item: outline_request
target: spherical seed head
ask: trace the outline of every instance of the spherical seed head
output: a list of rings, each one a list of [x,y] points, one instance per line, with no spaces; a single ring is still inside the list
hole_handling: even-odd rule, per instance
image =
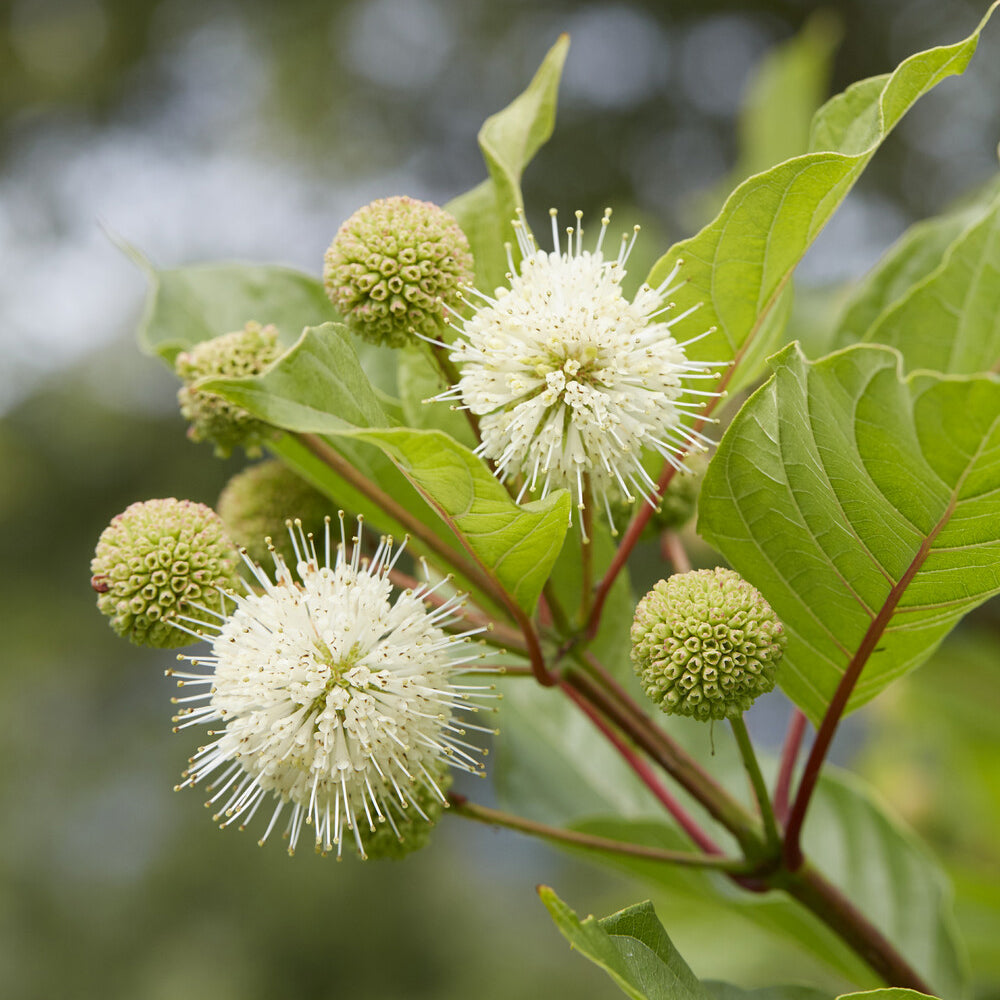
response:
[[[435,204],[401,196],[378,200],[358,210],[341,227],[325,255],[324,280],[327,293],[356,334],[369,341],[398,348],[413,340],[411,329],[429,338],[439,337],[442,320],[442,304],[454,303],[462,286],[473,282],[473,259],[467,238],[452,215]]]
[[[306,533],[322,537],[325,516],[337,514],[334,503],[277,459],[271,459],[251,466],[230,479],[220,495],[217,504],[218,513],[235,543],[244,548],[254,562],[264,565],[272,563],[266,538],[271,538],[275,549],[290,566],[297,562],[287,527],[289,518],[299,518]]]
[[[170,649],[189,644],[197,638],[175,625],[183,615],[200,620],[208,617],[202,609],[220,612],[223,603],[217,587],[229,591],[240,585],[236,568],[240,557],[217,514],[204,504],[170,498],[135,503],[114,518],[100,536],[91,566],[93,588],[98,594],[98,608],[108,617],[115,632],[136,644]]]
[[[734,571],[718,568],[678,574],[657,583],[638,605],[631,631],[633,665],[648,695],[665,713],[684,715],[703,720],[739,717],[758,696],[774,688],[777,664],[788,641],[780,621],[762,595]]]
[[[197,389],[193,384],[206,377],[237,377],[260,374],[279,356],[277,330],[251,321],[242,329],[198,344],[190,350],[178,354],[175,363],[175,371],[185,384],[178,392],[178,400],[182,414],[190,423],[188,434],[193,441],[211,440],[219,457],[228,457],[235,446],[242,445],[250,456],[259,454],[261,441],[272,433],[268,425],[251,416],[245,409],[227,401],[217,394]]]

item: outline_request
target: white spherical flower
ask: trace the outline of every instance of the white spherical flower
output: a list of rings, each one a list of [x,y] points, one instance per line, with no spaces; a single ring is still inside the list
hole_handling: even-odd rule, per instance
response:
[[[684,380],[715,377],[711,363],[689,361],[683,345],[675,340],[670,329],[698,307],[669,319],[671,285],[678,276],[680,263],[656,289],[644,284],[631,302],[624,297],[621,284],[635,238],[624,237],[617,257],[606,261],[602,248],[611,213],[606,210],[595,251],[582,249],[581,212],[561,248],[555,210],[551,211],[554,252],[540,251],[520,218],[514,224],[522,261],[516,269],[508,246],[509,287],[496,289],[495,297],[475,293],[481,300],[467,319],[454,315],[451,323],[460,329],[450,357],[462,367],[457,385],[437,398],[458,400],[479,418],[481,441],[478,453],[492,462],[500,479],[521,477],[519,500],[527,492],[569,488],[582,508],[598,495],[608,510],[609,493],[632,503],[637,495],[656,505],[656,485],[641,462],[643,449],[652,449],[679,467],[681,457],[690,447],[703,448],[708,439],[682,422],[683,410],[699,410],[704,401],[683,401],[684,393],[706,397],[716,394],[689,389]]]
[[[346,829],[362,858],[365,835],[385,823],[398,835],[415,814],[427,819],[421,804],[430,796],[447,805],[439,780],[444,765],[481,774],[480,750],[463,738],[467,730],[484,728],[457,719],[457,714],[477,711],[474,699],[488,696],[489,687],[456,684],[456,677],[483,654],[469,651],[469,637],[482,629],[454,632],[462,595],[441,600],[426,585],[394,594],[389,576],[403,548],[383,538],[369,560],[361,558],[360,529],[348,550],[341,516],[341,539],[332,565],[329,518],[326,527],[324,564],[320,563],[313,540],[297,532],[297,581],[279,554],[274,554],[274,579],[247,559],[260,590],[233,597],[235,608],[219,620],[210,655],[180,658],[211,669],[207,675],[172,671],[182,686],[205,685],[205,692],[176,700],[206,703],[180,711],[178,729],[199,723],[220,724],[192,759],[181,788],[208,780],[221,825],[246,825],[265,800],[278,800],[260,842],[264,843],[284,815],[289,853],[294,851],[304,824],[313,825],[317,850],[342,852]]]

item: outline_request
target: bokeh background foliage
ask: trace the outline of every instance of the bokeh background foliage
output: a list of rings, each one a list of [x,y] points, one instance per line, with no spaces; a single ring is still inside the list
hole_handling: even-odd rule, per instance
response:
[[[805,149],[812,108],[853,80],[888,70],[911,52],[966,35],[986,5],[958,2],[804,3],[489,3],[484,0],[368,0],[355,3],[17,0],[0,10],[0,338],[0,521],[3,652],[0,662],[0,844],[0,977],[5,997],[175,998],[616,996],[615,986],[566,951],[530,887],[545,880],[579,911],[605,913],[647,896],[695,972],[750,983],[805,977],[837,988],[837,972],[803,955],[779,912],[719,918],[682,879],[661,887],[601,872],[508,837],[444,822],[431,848],[403,864],[345,864],[257,848],[252,836],[215,831],[193,794],[169,790],[192,748],[169,732],[168,658],[121,645],[96,613],[86,580],[91,547],[104,522],[133,499],[177,494],[212,503],[238,462],[220,463],[185,441],[169,375],[130,346],[144,278],[107,240],[99,224],[143,247],[160,266],[228,256],[284,263],[318,274],[323,249],[342,219],[369,198],[403,192],[444,202],[483,176],[474,136],[481,122],[520,90],[560,31],[572,34],[555,136],[523,177],[529,211],[615,208],[624,225],[643,220],[637,275],[670,243],[699,227],[741,177]],[[957,923],[970,948],[976,998],[1000,997],[1000,778],[997,766],[1000,614],[995,601],[977,610],[934,659],[853,716],[840,750],[939,851],[955,884]],[[967,234],[953,261],[988,237],[997,212],[988,193],[917,231],[918,248],[868,281],[838,324],[843,292],[913,220],[950,209],[954,198],[995,176],[1000,62],[983,53],[964,76],[925,98],[890,138],[800,270],[792,324],[811,358],[882,313],[880,339],[892,342],[913,320],[888,306],[900,273],[939,266],[942,249]],[[762,743],[779,742],[786,708],[778,697],[756,709],[751,724]],[[642,587],[660,574],[655,548],[647,549],[635,583]],[[993,25],[981,43],[992,57],[999,41]]]

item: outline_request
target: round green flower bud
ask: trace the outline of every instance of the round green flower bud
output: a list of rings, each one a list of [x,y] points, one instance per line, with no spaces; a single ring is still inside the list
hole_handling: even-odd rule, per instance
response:
[[[182,415],[191,423],[187,435],[194,441],[208,440],[214,443],[216,455],[224,458],[230,455],[234,447],[241,444],[251,457],[260,453],[260,440],[274,433],[267,424],[254,418],[244,409],[215,394],[197,389],[192,384],[205,377],[236,377],[259,374],[280,355],[276,328],[251,322],[243,329],[198,344],[190,350],[178,354],[175,363],[175,371],[185,384],[177,393]]]
[[[694,453],[685,459],[683,468],[673,476],[650,522],[660,530],[676,530],[681,528],[691,519],[696,509],[702,483],[708,464],[708,457],[702,453]]]
[[[399,860],[428,845],[432,831],[440,819],[446,807],[435,791],[425,783],[417,781],[408,790],[414,799],[405,810],[390,808],[385,819],[381,821],[373,815],[376,828],[374,834],[364,824],[360,832],[366,858],[370,860],[386,859]],[[441,793],[446,794],[452,783],[451,770],[445,766],[434,769],[434,781]],[[350,841],[357,848],[353,836]],[[397,805],[396,800],[392,800],[392,805]]]
[[[376,201],[358,210],[342,225],[325,255],[324,282],[327,294],[357,335],[368,341],[397,348],[413,340],[412,330],[430,338],[439,337],[442,320],[442,303],[454,303],[461,287],[473,281],[473,260],[468,240],[452,215],[436,205],[401,196]]]
[[[219,517],[207,506],[195,502],[170,498],[135,503],[114,518],[100,536],[91,565],[92,586],[98,595],[98,608],[108,617],[115,632],[137,644],[162,648],[174,648],[192,643],[197,639],[174,624],[181,616],[208,617],[196,605],[221,613],[223,601],[217,589],[242,590],[236,570],[240,558]]]
[[[695,513],[704,475],[707,470],[709,457],[696,451],[685,458],[683,467],[674,474],[669,485],[643,531],[642,538],[646,540],[657,536],[665,530],[680,530]],[[611,503],[610,508],[613,527],[617,530],[629,523],[636,512],[636,505],[617,501]]]
[[[678,574],[657,583],[638,605],[631,631],[633,664],[646,693],[665,713],[684,715],[703,720],[739,717],[758,696],[774,688],[776,668],[787,640],[781,623],[762,595],[734,571],[718,568]]]
[[[271,459],[252,466],[231,478],[218,498],[217,511],[234,542],[246,549],[251,559],[262,565],[267,565],[271,558],[266,538],[270,537],[276,552],[282,556],[288,566],[295,566],[296,558],[287,527],[288,519],[300,519],[305,533],[312,532],[318,539],[323,537],[325,516],[336,514],[336,506],[331,500],[285,466],[280,460]]]

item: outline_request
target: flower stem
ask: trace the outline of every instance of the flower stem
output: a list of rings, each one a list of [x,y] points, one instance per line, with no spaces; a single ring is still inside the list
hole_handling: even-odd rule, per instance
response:
[[[692,571],[692,565],[680,537],[676,531],[668,530],[661,535],[661,553],[665,560],[670,562],[675,573],[686,573]]]
[[[737,716],[729,719],[737,742],[743,763],[754,790],[763,822],[768,843],[776,852],[780,852],[780,839],[770,798],[743,716]]]
[[[581,512],[581,595],[579,621],[584,624],[588,619],[593,595],[593,506],[592,502],[588,502]],[[586,475],[584,485],[585,494],[592,500],[590,496],[590,477]]]
[[[782,752],[773,800],[776,814],[780,822],[785,822],[788,814],[791,785],[797,761],[807,724],[807,718],[801,710],[796,707],[791,716]]]
[[[615,697],[586,673],[573,669],[565,679],[608,719],[631,738],[637,745],[700,803],[712,816],[735,836],[749,856],[758,857],[763,853],[764,844],[758,821],[665,733],[653,724],[627,696],[623,699]]]
[[[633,771],[667,810],[692,841],[708,855],[722,855],[722,850],[710,838],[656,777],[649,765],[631,749],[579,692],[563,680],[561,684],[562,689],[587,716],[626,761]]]
[[[456,814],[483,824],[506,827],[535,837],[584,849],[622,855],[645,860],[689,867],[706,868],[734,874],[743,874],[750,869],[743,859],[733,859],[712,855],[705,855],[656,848],[554,827],[470,802],[462,795],[449,792],[448,799]]]
[[[432,356],[447,385],[452,386],[457,386],[460,380],[460,374],[457,368],[450,358],[447,350],[435,344],[429,344]],[[467,406],[462,409],[477,442],[481,441],[480,423],[477,416]]]

